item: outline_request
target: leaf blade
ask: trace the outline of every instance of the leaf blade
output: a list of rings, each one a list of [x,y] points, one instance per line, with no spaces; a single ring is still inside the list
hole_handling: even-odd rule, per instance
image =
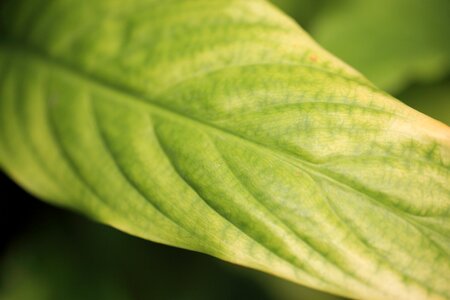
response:
[[[94,4],[107,11],[105,20],[86,19],[97,24],[100,41],[94,43],[91,36],[70,36],[60,28],[50,34],[50,41],[33,41],[33,33],[26,44],[1,42],[2,66],[8,61],[12,71],[6,72],[0,112],[4,115],[5,134],[0,139],[0,154],[6,170],[32,191],[44,198],[82,211],[101,221],[147,239],[211,254],[224,259],[268,272],[317,288],[341,294],[369,298],[445,297],[448,289],[443,279],[435,274],[449,274],[449,252],[445,229],[429,229],[429,222],[414,216],[414,226],[406,217],[411,194],[417,201],[411,212],[420,212],[434,223],[448,228],[449,192],[445,185],[449,177],[450,152],[448,127],[419,114],[379,91],[359,75],[321,50],[298,28],[261,1],[233,2],[179,1],[159,5],[143,1],[175,26],[171,35],[154,21],[135,27],[137,37],[128,39],[129,44],[143,51],[143,57],[157,56],[142,64],[142,56],[121,57],[123,49],[114,56],[101,58],[116,41],[116,4]],[[199,46],[180,53],[178,49],[190,40],[179,42],[176,24],[202,36],[224,41],[220,46],[205,50]],[[282,38],[294,44],[272,49],[274,43],[257,30],[262,22],[260,10],[270,17],[268,24],[278,32],[289,32]],[[206,13],[188,25],[199,6],[219,17],[218,31],[204,33],[203,21],[215,23]],[[36,28],[49,31],[52,18],[69,8],[54,2]],[[418,165],[425,164],[429,168],[408,168],[403,164],[387,163],[384,156],[399,160],[404,155]],[[432,192],[431,196],[421,195],[411,178],[432,177],[425,189]],[[378,169],[355,163],[375,154],[382,158]],[[14,82],[24,82],[37,88],[29,95],[21,97]],[[240,46],[227,37],[242,30],[250,42]],[[150,39],[158,44],[149,50],[140,43],[148,39],[140,30],[161,34]],[[392,177],[399,182],[400,194],[382,177],[395,172],[408,175]],[[37,117],[14,111],[31,106],[39,106]],[[75,45],[87,47],[77,57],[70,50]],[[392,232],[370,226],[384,221]],[[49,193],[53,181],[64,189]],[[75,17],[90,5],[75,7]],[[182,8],[191,10],[187,17],[178,15]],[[420,251],[420,259],[410,255],[411,249]],[[40,174],[50,177],[42,182],[36,181]],[[241,27],[249,20],[259,26]],[[398,232],[407,233],[407,238],[398,239]],[[36,163],[35,151],[40,153],[41,161]],[[140,14],[131,10],[129,18]],[[253,52],[238,58],[250,48]],[[33,135],[32,147],[26,144]],[[371,182],[373,173],[379,178]],[[417,228],[428,230],[426,235]]]

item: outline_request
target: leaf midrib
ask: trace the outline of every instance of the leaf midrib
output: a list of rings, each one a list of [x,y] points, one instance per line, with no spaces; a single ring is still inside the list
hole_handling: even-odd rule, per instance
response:
[[[99,88],[106,88],[115,93],[122,94],[127,98],[131,98],[135,100],[134,105],[143,105],[144,107],[156,110],[163,115],[169,116],[169,118],[180,118],[186,121],[193,122],[193,124],[202,126],[208,129],[215,130],[237,138],[242,141],[246,141],[243,137],[236,135],[231,132],[227,131],[204,122],[184,115],[172,110],[150,102],[143,101],[138,93],[130,89],[102,80],[102,79],[81,70],[56,59],[50,57],[44,53],[34,50],[25,50],[14,45],[13,48],[17,48],[18,50],[54,66],[60,70],[67,72],[71,75],[78,77],[77,79],[85,81],[89,84],[95,83],[101,87]],[[265,245],[244,232],[244,234],[248,236],[258,244],[284,261],[295,266],[295,268],[300,268],[297,264],[269,248]],[[100,199],[99,195],[91,187],[91,186],[82,180],[93,194],[96,197]],[[332,283],[316,274],[316,278],[326,284],[330,284]],[[179,223],[175,221],[165,213],[161,213],[166,217],[177,225],[184,229]],[[133,184],[131,185],[145,198],[141,191]],[[362,278],[355,278],[355,279],[367,284]],[[254,143],[262,147],[267,148],[263,145],[260,145],[252,141],[247,141],[250,143]],[[71,165],[72,169],[76,170],[72,162]],[[77,177],[82,178],[82,176],[77,173]],[[339,290],[335,290],[335,293],[339,294]],[[242,231],[238,226],[231,222],[235,226]],[[317,251],[318,255],[322,255],[323,254]],[[86,78],[93,80],[88,82]],[[122,176],[124,172],[120,169]],[[191,234],[196,232],[189,231]],[[104,149],[108,149],[106,145]],[[333,288],[332,284],[329,288]],[[68,157],[65,153],[65,157],[68,158]],[[159,208],[156,209],[161,212]],[[122,101],[121,97],[118,98]],[[314,270],[308,270],[311,272]]]
[[[161,105],[160,103],[153,101],[139,92],[127,86],[121,85],[81,69],[61,59],[53,57],[35,47],[15,42],[0,40],[0,44],[7,48],[17,50],[42,61],[57,68],[73,75],[90,84],[95,84],[109,91],[122,95],[127,98],[133,99],[135,104],[142,105],[151,110],[157,111],[160,114],[168,116],[170,118],[180,119],[205,128],[223,133],[245,142],[250,143],[268,150],[274,155],[277,153],[302,162],[303,164],[308,165],[313,168],[314,163],[302,158],[292,155],[271,147],[267,145],[246,137],[224,128],[210,123],[198,118],[181,113],[167,106]]]
[[[35,59],[50,65],[91,85],[97,85],[101,88],[117,94],[122,97],[117,97],[120,101],[124,101],[124,97],[134,101],[126,103],[144,107],[170,119],[178,119],[217,133],[218,132],[226,135],[245,144],[246,143],[263,150],[270,155],[303,171],[312,176],[318,176],[365,196],[374,204],[389,210],[396,215],[400,214],[407,218],[407,222],[413,221],[408,214],[408,213],[394,206],[379,201],[364,191],[323,172],[314,162],[310,162],[302,158],[259,142],[240,135],[234,132],[207,122],[203,120],[187,115],[149,99],[132,88],[113,82],[77,67],[59,58],[54,57],[35,47],[31,47],[23,43],[18,43],[0,39],[0,46],[6,48],[6,51],[17,50]]]
[[[313,162],[309,161],[302,157],[269,146],[226,129],[207,122],[198,118],[187,115],[149,99],[132,88],[111,81],[91,73],[75,66],[61,59],[53,57],[45,52],[37,48],[24,43],[4,39],[0,41],[0,46],[2,45],[7,49],[19,51],[44,62],[72,75],[90,84],[95,84],[104,89],[134,100],[134,105],[141,105],[160,114],[173,119],[180,119],[190,123],[198,127],[202,127],[208,130],[218,132],[225,134],[242,143],[246,143],[261,149],[280,160],[302,170],[311,176],[319,176],[355,192],[363,195],[372,200],[375,205],[390,209],[395,214],[401,213],[406,216],[407,212],[399,209],[386,203],[381,203],[365,192],[324,172]],[[122,100],[122,96],[117,98]]]

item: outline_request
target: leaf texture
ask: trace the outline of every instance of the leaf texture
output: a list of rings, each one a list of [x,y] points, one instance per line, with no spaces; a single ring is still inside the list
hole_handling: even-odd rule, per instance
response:
[[[99,221],[145,239],[206,253],[228,261],[267,272],[311,287],[346,296],[370,299],[445,299],[450,297],[450,221],[450,128],[414,110],[379,90],[359,74],[322,49],[291,20],[265,1],[210,0],[130,1],[56,1],[22,0],[3,3],[0,20],[0,163],[4,171],[30,192],[51,203],[80,211]]]

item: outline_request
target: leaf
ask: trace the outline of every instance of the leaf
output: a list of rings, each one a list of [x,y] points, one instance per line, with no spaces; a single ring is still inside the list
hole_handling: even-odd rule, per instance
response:
[[[377,89],[359,74],[320,48],[292,21],[265,1],[148,0],[120,1],[48,1],[44,7],[40,1],[10,1],[2,10],[2,39],[0,43],[0,158],[4,171],[30,192],[52,203],[80,211],[99,221],[145,239],[206,253],[228,261],[276,275],[314,288],[346,296],[371,299],[443,299],[450,296],[447,279],[450,275],[450,186],[450,131],[447,126],[415,111]]]
[[[369,0],[365,1],[345,0],[331,3],[322,10],[312,22],[310,31],[320,44],[359,70],[380,87],[391,92],[399,92],[411,83],[418,81],[426,82],[439,79],[448,74],[450,67],[450,40],[448,36],[448,29],[450,25],[450,2],[446,0],[432,0],[428,1],[414,0]]]

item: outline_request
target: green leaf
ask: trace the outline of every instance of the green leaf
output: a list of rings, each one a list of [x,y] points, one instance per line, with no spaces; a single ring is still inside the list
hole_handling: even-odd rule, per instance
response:
[[[413,82],[419,81],[424,82],[436,80],[448,74],[450,67],[450,40],[447,35],[450,27],[450,2],[446,0],[431,0],[427,1],[417,0],[368,0],[362,1],[352,0],[336,1],[324,7],[311,24],[311,32],[320,44],[360,71],[381,88],[394,92],[398,92]]]
[[[2,9],[0,55],[0,159],[6,172],[27,190],[51,203],[80,211],[99,221],[145,239],[206,253],[228,261],[263,271],[318,289],[346,296],[371,299],[443,299],[450,296],[450,288],[446,279],[450,277],[450,128],[420,113],[380,91],[359,74],[323,50],[292,21],[265,1],[193,0],[154,1],[150,0],[118,1],[45,1],[12,1]]]

